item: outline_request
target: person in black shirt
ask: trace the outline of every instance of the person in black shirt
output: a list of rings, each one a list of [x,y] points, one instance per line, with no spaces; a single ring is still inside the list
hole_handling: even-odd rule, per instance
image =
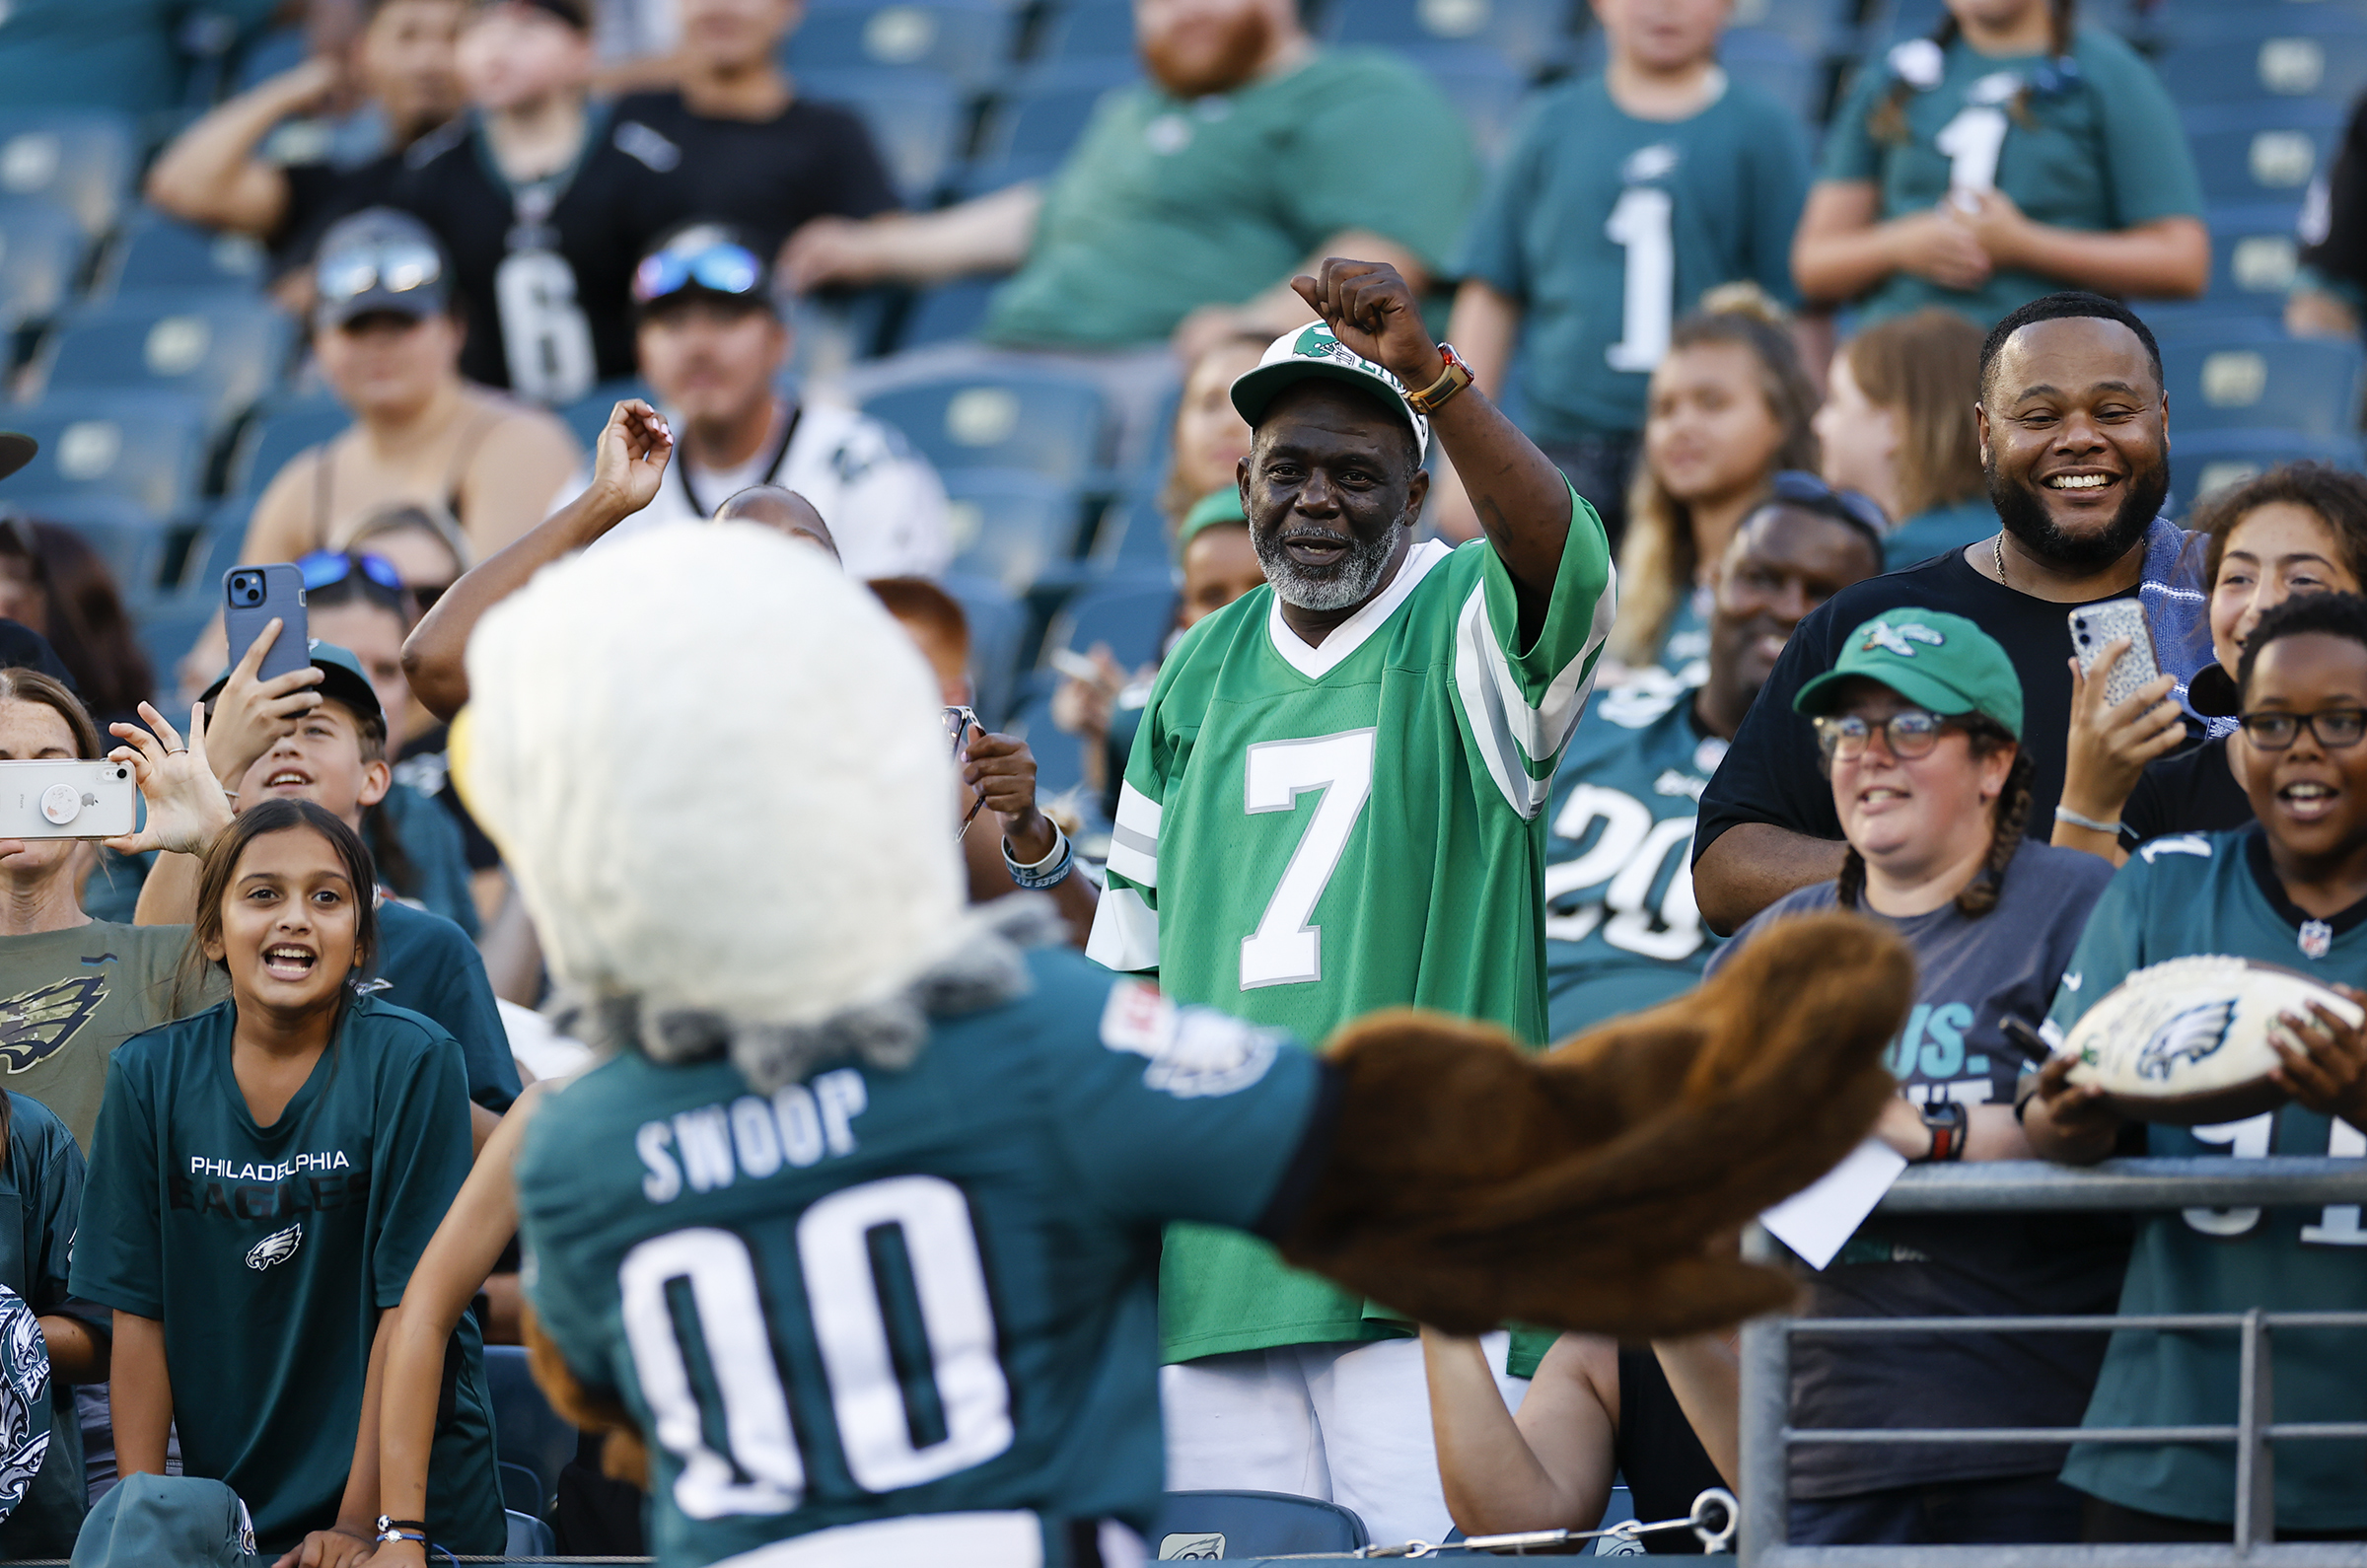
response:
[[[639,93],[619,99],[613,109],[614,135],[642,164],[626,194],[631,220],[641,233],[655,235],[696,218],[725,221],[752,236],[768,258],[777,255],[790,233],[816,217],[865,218],[898,208],[897,196],[867,128],[845,108],[803,101],[777,63],[780,44],[799,17],[796,0],[681,0],[680,91]]]
[[[1909,605],[1954,612],[1973,621],[2008,650],[2024,686],[2033,763],[2031,832],[2044,840],[2060,797],[2070,703],[2068,611],[2078,606],[2135,594],[2145,602],[2161,660],[2183,681],[2209,659],[2193,627],[2203,603],[2182,558],[2183,533],[2157,516],[2168,492],[2168,417],[2159,351],[2149,330],[2127,308],[2100,296],[2068,291],[2036,299],[2000,320],[1982,348],[1978,410],[1984,472],[2001,532],[1966,549],[1847,588],[1802,621],[1702,797],[1693,852],[1696,900],[1706,926],[1724,936],[1785,892],[1836,877],[1845,847],[1812,734],[1789,708],[1798,688],[1832,666],[1848,631],[1888,608]]]
[[[2367,97],[2362,97],[2354,107],[2325,183],[2312,189],[2299,226],[2304,244],[2298,257],[2300,265],[2285,302],[2284,324],[2295,335],[2358,339],[2367,308]]]
[[[555,407],[579,399],[598,382],[633,374],[633,349],[626,291],[644,237],[626,218],[624,190],[648,166],[610,132],[609,111],[586,101],[593,54],[584,0],[480,0],[461,32],[460,69],[472,110],[411,147],[390,200],[434,228],[453,259],[469,331],[460,365],[466,378]]]
[[[2321,463],[2285,464],[2207,498],[2192,517],[2210,590],[2207,629],[2215,662],[2194,677],[2188,700],[2196,712],[2214,720],[2200,736],[2167,699],[2167,678],[2140,689],[2116,708],[2104,709],[2102,691],[2112,653],[2099,662],[2096,677],[2083,679],[2075,670],[2062,817],[2054,825],[2052,842],[2122,862],[2139,843],[2165,834],[2221,831],[2252,822],[2252,804],[2232,770],[2226,742],[2237,710],[2233,675],[2260,614],[2291,596],[2316,592],[2358,593],[2367,576],[2367,478]],[[2082,825],[2074,817],[2116,826],[2116,833]]]
[[[159,209],[189,222],[251,236],[270,248],[275,275],[302,278],[322,235],[339,218],[383,202],[400,170],[402,150],[461,111],[462,100],[454,47],[465,8],[462,0],[364,0],[366,23],[353,47],[350,65],[331,52],[316,55],[210,110],[165,148],[145,178],[145,195]],[[264,150],[283,123],[348,93],[357,84],[384,121],[385,143],[375,155],[361,161],[332,155],[281,163]]]

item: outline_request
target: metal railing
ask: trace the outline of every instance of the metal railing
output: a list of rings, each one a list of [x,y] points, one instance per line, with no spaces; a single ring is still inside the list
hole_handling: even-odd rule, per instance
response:
[[[2367,1438],[2367,1421],[2280,1423],[2273,1420],[2271,1336],[2281,1328],[2367,1328],[2367,1313],[2255,1311],[2170,1315],[1881,1319],[1759,1319],[1746,1325],[1742,1335],[1740,1414],[1741,1518],[1739,1546],[1742,1568],[2367,1568],[2367,1542],[2274,1542],[2272,1443]],[[1858,1445],[2071,1442],[2089,1443],[2229,1443],[2236,1448],[2233,1544],[2053,1544],[1954,1546],[1831,1546],[1787,1544],[1789,1452],[1798,1443]],[[1943,1332],[2099,1332],[2121,1330],[2233,1330],[2239,1337],[2241,1376],[2233,1423],[2124,1428],[1795,1429],[1789,1421],[1791,1340],[1795,1335],[1857,1336]],[[2352,1158],[2119,1159],[2081,1169],[2036,1161],[1915,1167],[1902,1173],[1877,1209],[1884,1215],[2156,1210],[2229,1206],[2367,1204],[2367,1162]],[[1772,1261],[1781,1248],[1756,1225],[1746,1237],[1746,1255]]]

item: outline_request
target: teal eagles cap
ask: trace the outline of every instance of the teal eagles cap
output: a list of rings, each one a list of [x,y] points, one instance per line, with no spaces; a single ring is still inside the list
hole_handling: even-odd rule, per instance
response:
[[[1237,487],[1229,486],[1203,497],[1190,508],[1178,527],[1174,543],[1175,552],[1179,559],[1194,537],[1208,528],[1228,524],[1247,528],[1247,518]]]
[[[1360,388],[1394,409],[1408,425],[1419,453],[1428,451],[1428,422],[1405,402],[1406,388],[1392,372],[1341,344],[1327,325],[1317,322],[1282,334],[1264,351],[1258,365],[1233,382],[1229,394],[1238,412],[1255,429],[1275,395],[1286,386],[1311,377],[1336,380]]]
[[[387,720],[374,685],[353,653],[342,647],[316,640],[310,644],[311,665],[323,672],[323,679],[317,688],[324,698],[339,701],[361,718],[376,720],[383,726]],[[226,668],[206,689],[201,698],[207,705],[209,727],[214,704],[232,673]]]
[[[70,1568],[258,1568],[274,1559],[259,1557],[251,1518],[244,1503],[225,1482],[196,1476],[142,1473],[125,1477],[93,1505],[74,1542]]]
[[[1803,685],[1792,702],[1796,712],[1813,717],[1832,711],[1843,683],[1854,676],[1875,680],[1939,716],[1977,712],[1997,722],[2019,742],[2025,713],[2022,686],[2012,662],[2000,644],[1971,620],[1949,613],[1903,606],[1881,613],[1850,632],[1832,669]]]

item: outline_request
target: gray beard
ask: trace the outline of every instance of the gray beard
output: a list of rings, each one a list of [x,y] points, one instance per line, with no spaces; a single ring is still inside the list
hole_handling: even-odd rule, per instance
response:
[[[1400,530],[1394,528],[1372,539],[1353,536],[1341,560],[1322,576],[1311,575],[1297,566],[1282,548],[1279,535],[1253,534],[1254,544],[1268,582],[1281,602],[1306,610],[1330,611],[1356,606],[1370,598],[1379,586],[1397,546]]]

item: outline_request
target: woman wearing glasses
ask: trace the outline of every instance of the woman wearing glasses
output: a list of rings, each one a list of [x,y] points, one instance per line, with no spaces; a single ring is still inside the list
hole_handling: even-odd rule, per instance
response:
[[[2188,695],[2193,710],[2210,717],[2209,736],[2197,743],[2173,695],[2172,677],[2161,676],[2116,706],[2105,702],[2106,675],[2122,654],[2108,646],[2093,675],[2083,677],[2074,666],[2065,783],[2050,841],[2121,863],[2139,843],[2165,834],[2219,831],[2243,826],[2255,819],[2242,782],[2231,769],[2227,741],[2235,709],[2234,676],[2260,616],[2289,598],[2310,593],[2359,593],[2367,580],[2367,479],[2324,463],[2285,464],[2206,498],[2188,521],[2205,553],[2203,580],[2211,585],[2207,620],[2215,662],[2196,675]]]
[[[2023,1058],[2002,1030],[2006,1021],[2042,1018],[2109,872],[2100,860],[2024,840],[2033,766],[2021,748],[2022,687],[2005,650],[1970,621],[1935,610],[1892,608],[1851,632],[1833,669],[1801,688],[1793,707],[1813,720],[1849,848],[1839,879],[1788,894],[1745,926],[1710,965],[1711,973],[1773,921],[1830,906],[1859,909],[1895,927],[1915,949],[1917,1000],[1889,1056],[1901,1093],[1877,1124],[1876,1136],[1911,1163],[2032,1158],[2012,1106]],[[1822,1270],[1807,1273],[1811,1317],[1930,1317],[2108,1312],[2114,1305],[2126,1255],[2121,1238],[2087,1218],[2023,1216],[1894,1219],[1869,1219]],[[1792,1450],[1790,1537],[1797,1543],[1982,1543],[2078,1539],[2079,1498],[2055,1480],[2062,1445],[1817,1445]],[[2080,1420],[2103,1349],[2096,1335],[1808,1336],[1793,1344],[1793,1423],[1802,1428],[2069,1426]]]

